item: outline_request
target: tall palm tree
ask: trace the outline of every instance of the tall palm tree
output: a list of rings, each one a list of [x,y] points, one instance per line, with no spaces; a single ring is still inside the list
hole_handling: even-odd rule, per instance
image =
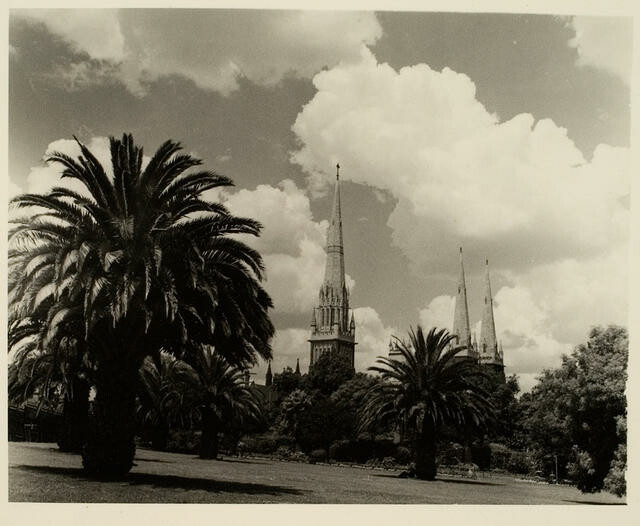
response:
[[[202,431],[199,454],[202,459],[216,459],[219,452],[219,433],[229,430],[232,424],[242,425],[249,421],[257,421],[261,416],[261,405],[256,393],[245,384],[243,371],[232,366],[211,347],[202,346],[189,360],[190,364],[185,364],[179,376],[185,388],[184,407],[190,408],[195,415],[195,419],[199,421]]]
[[[432,481],[436,475],[436,450],[438,431],[441,425],[463,425],[469,422],[479,425],[490,417],[492,409],[485,393],[474,380],[484,375],[473,359],[457,356],[465,347],[450,348],[450,342],[455,338],[444,329],[432,328],[426,336],[419,325],[416,330],[409,330],[409,345],[396,338],[396,347],[399,354],[398,359],[380,357],[369,370],[378,373],[382,380],[369,391],[360,416],[362,430],[392,420],[404,428],[412,430],[415,435],[415,461],[416,477]]]
[[[27,279],[20,280],[13,297],[16,313],[29,311],[45,290],[53,291],[54,306],[64,305],[47,322],[50,331],[81,312],[84,352],[93,369],[96,389],[95,420],[83,452],[83,466],[92,475],[109,478],[122,476],[131,469],[134,454],[135,406],[138,372],[146,356],[159,354],[161,347],[176,355],[188,354],[202,345],[212,345],[233,365],[253,364],[257,356],[267,359],[271,356],[269,342],[274,330],[267,311],[273,304],[261,284],[263,265],[259,254],[231,234],[259,235],[261,225],[254,220],[232,216],[222,204],[206,201],[203,192],[233,184],[228,178],[206,171],[187,172],[202,162],[180,152],[180,144],[167,140],[143,168],[143,152],[128,134],[120,140],[110,138],[112,175],[108,175],[95,156],[78,140],[81,153],[77,159],[55,152],[47,160],[63,165],[62,177],[75,179],[85,187],[87,196],[59,186],[46,195],[26,194],[13,199],[13,207],[39,210],[37,214],[13,221],[18,225],[9,233],[14,249],[24,254],[13,270],[31,270]],[[27,299],[21,298],[23,291],[33,292]]]

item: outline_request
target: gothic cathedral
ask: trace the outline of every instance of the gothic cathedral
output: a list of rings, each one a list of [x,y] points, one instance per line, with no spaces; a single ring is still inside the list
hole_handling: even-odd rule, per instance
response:
[[[345,280],[345,272],[343,238],[342,230],[339,173],[340,166],[337,165],[335,190],[332,215],[327,235],[326,262],[324,281],[319,292],[318,306],[313,309],[311,317],[310,352],[310,368],[316,362],[320,355],[329,351],[335,351],[344,354],[354,369],[355,333],[355,323],[353,315],[349,308],[349,300]]]

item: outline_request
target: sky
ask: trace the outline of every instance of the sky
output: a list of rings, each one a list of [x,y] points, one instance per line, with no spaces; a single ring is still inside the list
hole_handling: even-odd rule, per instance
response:
[[[74,134],[107,162],[107,137],[131,132],[148,156],[167,138],[178,140],[208,168],[233,178],[236,188],[210,196],[224,201],[233,213],[257,218],[265,226],[261,238],[245,240],[262,252],[267,270],[266,287],[274,300],[273,372],[299,361],[304,372],[309,360],[308,323],[324,273],[324,247],[337,161],[340,165],[346,268],[356,323],[356,369],[363,371],[386,352],[391,335],[403,337],[412,325],[451,327],[458,270],[458,247],[463,246],[472,331],[480,332],[484,258],[489,258],[498,338],[502,341],[507,374],[518,374],[523,391],[530,389],[541,369],[559,366],[562,355],[587,339],[591,326],[627,323],[627,259],[629,224],[631,18],[506,14],[250,10],[12,10],[9,22],[9,193],[43,192],[57,184],[58,168],[45,166],[41,159],[52,150],[79,153],[71,138]],[[265,363],[254,368],[257,383],[264,382]]]

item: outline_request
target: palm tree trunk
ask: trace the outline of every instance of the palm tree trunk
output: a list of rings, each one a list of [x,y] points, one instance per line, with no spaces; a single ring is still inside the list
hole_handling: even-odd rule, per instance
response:
[[[425,480],[435,480],[437,472],[436,461],[436,437],[435,428],[432,424],[427,426],[426,422],[424,428],[416,437],[415,459],[416,469],[416,477]]]
[[[219,438],[218,434],[219,428],[217,424],[217,420],[211,411],[207,410],[202,412],[202,432],[199,449],[199,456],[203,459],[217,459],[219,448]]]
[[[86,438],[88,422],[89,398],[89,392],[90,388],[88,383],[85,379],[75,376],[73,380],[71,392],[65,397],[63,408],[62,423],[58,440],[59,449],[64,452],[81,452],[85,442]]]
[[[138,367],[129,361],[121,361],[115,357],[110,360],[101,362],[96,373],[96,396],[94,408],[95,418],[90,426],[86,445],[83,450],[83,466],[89,475],[102,479],[114,479],[124,477],[131,469],[135,452],[135,402],[138,374]]]

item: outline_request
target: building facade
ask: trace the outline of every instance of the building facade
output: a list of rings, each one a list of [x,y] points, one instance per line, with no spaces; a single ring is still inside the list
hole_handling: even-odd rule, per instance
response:
[[[310,325],[310,368],[323,353],[332,351],[343,354],[354,369],[355,337],[355,321],[349,306],[349,298],[345,280],[344,246],[342,229],[339,172],[341,166],[337,165],[333,207],[329,228],[327,233],[326,262],[324,280],[320,288],[317,306],[312,310]]]

